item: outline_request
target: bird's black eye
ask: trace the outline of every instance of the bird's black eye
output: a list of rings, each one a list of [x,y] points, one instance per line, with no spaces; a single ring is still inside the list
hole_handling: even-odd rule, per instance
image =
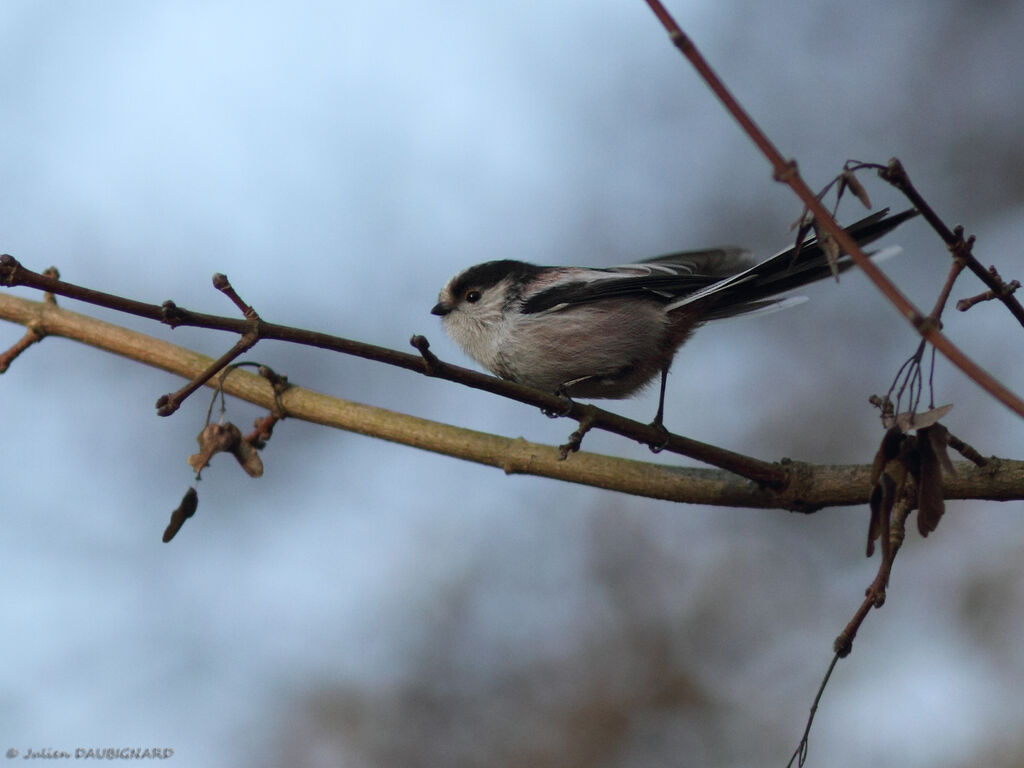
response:
[[[466,293],[465,300],[469,303],[476,303],[481,299],[482,295],[479,290],[471,290]]]

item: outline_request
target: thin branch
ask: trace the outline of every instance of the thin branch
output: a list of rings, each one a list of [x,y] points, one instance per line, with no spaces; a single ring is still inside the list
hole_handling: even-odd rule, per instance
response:
[[[802,736],[797,748],[787,765],[788,768],[796,761],[798,766],[804,766],[809,748],[809,737],[811,728],[823,695],[832,674],[840,658],[839,654],[835,653],[820,684],[816,695],[812,703]]]
[[[884,169],[879,170],[879,176],[899,189],[911,202],[939,235],[956,258],[963,260],[965,264],[993,293],[993,298],[999,298],[1023,327],[1024,325],[1024,308],[993,269],[985,269],[971,251],[973,236],[964,241],[962,228],[949,229],[914,186],[900,161],[894,157]]]
[[[39,328],[37,323],[31,322],[26,324],[26,332],[23,337],[2,353],[0,353],[0,374],[5,373],[13,362],[25,351],[34,344],[45,338],[46,333]],[[44,276],[52,278],[60,278],[57,268],[52,266],[43,271]],[[56,306],[56,299],[53,293],[44,292],[44,301]]]
[[[888,556],[882,558],[876,578],[866,590],[864,599],[850,621],[834,642],[834,651],[842,659],[851,653],[853,643],[860,628],[871,609],[878,609],[885,603],[886,590],[895,558],[905,539],[905,520],[913,508],[909,496],[902,496],[895,506],[888,535],[889,537]]]
[[[922,339],[913,355],[903,363],[895,376],[886,396],[886,400],[896,393],[895,410],[900,411],[904,392],[909,385],[910,388],[908,409],[911,413],[915,413],[919,406],[923,383],[923,376],[921,365],[927,344],[925,339]],[[945,282],[936,301],[929,318],[937,327],[941,327],[941,317],[956,279],[966,266],[962,259],[953,259]],[[929,398],[933,407],[934,393],[930,374],[929,379]],[[932,373],[934,369],[934,349],[933,347],[932,364]]]
[[[947,444],[965,458],[977,466],[984,467],[988,465],[989,459],[983,456],[972,446],[968,444],[952,433],[947,434]]]
[[[991,289],[971,297],[959,300],[955,306],[958,311],[965,312],[976,304],[1012,295],[1015,291],[1021,287],[1020,281],[1015,279],[1005,284],[999,277],[1001,288],[999,291]],[[990,267],[989,272],[998,278],[998,273],[994,267]]]
[[[239,308],[245,319],[248,329],[230,349],[185,386],[173,393],[164,395],[158,398],[156,405],[158,416],[168,416],[174,413],[185,399],[219,372],[223,370],[234,360],[254,346],[259,340],[260,318],[254,309],[240,298],[224,274],[216,273],[212,280],[215,288],[223,293]],[[170,308],[166,303],[162,307],[166,313]]]
[[[946,338],[931,320],[912,304],[909,300],[864,253],[844,229],[839,225],[799,174],[796,161],[783,156],[734,97],[659,0],[645,0],[667,31],[672,42],[689,61],[745,132],[771,163],[776,180],[788,184],[801,200],[816,222],[832,235],[842,250],[852,258],[867,276],[921,335],[982,388],[1019,415],[1024,417],[1024,401],[969,358]]]
[[[223,355],[211,364],[176,392],[160,396],[156,403],[157,414],[161,416],[168,416],[177,411],[183,401],[190,395],[210,380],[234,360],[253,346],[259,339],[258,333],[244,333],[237,342]]]
[[[468,369],[442,362],[432,355],[426,357],[422,350],[430,347],[422,337],[413,337],[413,343],[422,354],[415,355],[318,332],[263,321],[256,315],[250,318],[238,319],[193,312],[179,307],[170,301],[161,305],[149,304],[93,290],[42,275],[27,269],[11,256],[4,253],[0,258],[0,284],[11,286],[26,286],[162,322],[172,327],[189,326],[236,332],[244,337],[252,333],[257,339],[277,340],[325,349],[376,361],[465,385],[524,403],[579,422],[584,419],[591,421],[593,427],[629,438],[646,445],[660,445],[665,450],[692,458],[732,472],[770,487],[781,488],[789,481],[789,470],[781,465],[767,462],[678,435],[666,433],[662,428],[634,421],[608,411]],[[158,408],[171,407],[174,396],[164,396],[158,402]],[[217,362],[228,361],[234,357],[234,348]]]
[[[234,369],[222,384],[227,393],[267,409],[282,408],[288,417],[362,434],[502,469],[507,473],[540,476],[647,497],[687,503],[750,508],[777,508],[807,513],[826,507],[866,504],[870,488],[871,466],[814,466],[792,461],[785,466],[792,480],[785,489],[777,492],[722,470],[674,467],[607,456],[582,451],[561,462],[558,447],[468,430],[325,395],[294,385],[277,394],[264,376]],[[163,340],[42,302],[0,294],[0,318],[24,325],[36,321],[49,336],[71,339],[191,379],[210,365],[212,359]],[[945,479],[945,497],[952,499],[1024,500],[1024,461],[990,459],[984,468],[958,462],[956,476]]]
[[[942,288],[930,315],[931,319],[936,322],[940,322],[941,316],[943,312],[954,284],[956,280],[966,266],[966,262],[960,258],[955,258],[952,263],[946,280]]]
[[[46,334],[39,328],[37,323],[31,322],[26,325],[26,332],[21,338],[10,347],[2,353],[0,353],[0,374],[5,373],[13,362],[25,351],[34,344],[39,342],[44,339]]]

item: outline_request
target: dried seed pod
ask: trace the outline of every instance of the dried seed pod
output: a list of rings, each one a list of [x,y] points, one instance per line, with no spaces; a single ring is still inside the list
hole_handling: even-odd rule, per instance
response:
[[[920,458],[917,477],[918,503],[917,523],[920,534],[925,537],[936,528],[944,512],[944,503],[941,462],[934,448],[930,433],[934,426],[918,430],[917,441],[918,454]]]
[[[818,243],[826,257],[830,268],[834,277],[838,282],[839,274],[838,261],[840,257],[841,253],[838,243],[830,232],[819,226],[817,219],[813,223],[813,227]]]
[[[200,448],[200,452],[189,457],[188,462],[196,472],[198,476],[202,469],[206,467],[213,455],[219,452],[234,452],[242,438],[240,430],[233,424],[229,422],[223,424],[217,423],[206,425],[196,438]]]
[[[847,168],[841,173],[840,185],[838,195],[840,198],[844,189],[848,188],[868,210],[872,207],[870,200],[866,191],[853,170]]]
[[[242,439],[236,444],[232,450],[233,454],[246,473],[251,477],[256,478],[262,476],[263,472],[263,465],[258,449],[246,440]]]
[[[946,404],[921,413],[916,413],[912,411],[902,412],[895,417],[895,425],[905,432],[912,429],[918,430],[926,428],[936,423],[953,409],[953,404]]]
[[[901,444],[904,438],[903,434],[897,427],[893,426],[886,431],[873,463],[871,478],[872,485],[876,484],[888,463],[899,456]]]
[[[163,534],[162,541],[166,543],[172,540],[187,519],[193,516],[197,508],[198,502],[198,497],[195,487],[190,487],[184,495],[179,506],[172,512],[170,521]]]

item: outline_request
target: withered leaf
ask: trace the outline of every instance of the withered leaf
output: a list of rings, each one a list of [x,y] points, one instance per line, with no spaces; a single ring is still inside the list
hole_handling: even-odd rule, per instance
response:
[[[188,457],[188,462],[196,472],[198,476],[202,469],[206,467],[214,454],[225,451],[234,452],[242,438],[240,430],[232,423],[228,422],[223,424],[215,423],[206,425],[196,438],[201,451]]]
[[[848,188],[868,210],[871,208],[871,203],[866,191],[853,170],[847,168],[842,171],[839,192],[840,197],[844,188]]]
[[[793,254],[793,260],[795,261],[801,252],[808,234],[814,223],[814,216],[806,207],[800,219],[796,221],[791,225],[790,230],[797,229]]]
[[[868,558],[872,557],[874,550],[874,541],[879,535],[881,523],[881,504],[883,491],[880,484],[875,484],[872,489],[869,500],[870,516],[866,547],[866,555]]]
[[[839,245],[831,233],[819,226],[817,220],[814,220],[812,225],[817,238],[818,245],[822,248],[834,277],[838,282],[839,276],[838,263],[841,253]]]
[[[953,404],[946,404],[921,413],[917,413],[910,411],[900,413],[894,420],[890,419],[885,420],[893,423],[887,423],[884,425],[888,427],[894,424],[902,430],[907,431],[913,429],[921,429],[926,428],[936,423],[953,409]]]
[[[926,430],[919,431],[919,436],[925,432],[933,450],[937,456],[944,472],[951,475],[957,475],[955,466],[950,458],[947,450],[949,433],[945,426],[940,423],[936,423]]]
[[[883,473],[879,481],[874,487],[870,498],[871,518],[869,525],[866,553],[868,557],[872,557],[874,550],[874,541],[879,538],[882,549],[883,560],[888,558],[890,546],[889,535],[891,515],[897,495],[897,483],[889,473]]]
[[[814,215],[809,209],[805,208],[799,220],[793,222],[790,226],[790,231],[796,229],[798,242],[802,241],[810,230],[814,222]]]
[[[249,476],[255,478],[262,476],[264,468],[261,458],[257,449],[245,439],[239,441],[232,451],[240,465]]]
[[[925,537],[936,528],[944,512],[944,504],[941,463],[935,450],[929,432],[933,427],[918,430],[917,448],[920,459],[918,476],[916,477],[918,489],[918,508],[917,523],[920,534]]]
[[[901,444],[904,438],[903,434],[897,427],[890,427],[886,432],[875,456],[872,468],[871,481],[872,485],[877,484],[878,480],[888,463],[899,456]]]
[[[187,519],[193,516],[197,508],[198,502],[198,497],[195,487],[190,487],[184,495],[179,506],[172,512],[170,521],[163,534],[162,541],[166,543],[172,540]]]

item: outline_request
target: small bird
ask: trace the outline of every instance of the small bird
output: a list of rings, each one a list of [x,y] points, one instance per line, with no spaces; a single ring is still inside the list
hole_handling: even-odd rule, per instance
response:
[[[500,378],[568,397],[621,399],[634,395],[661,374],[659,406],[653,424],[662,427],[666,378],[676,353],[698,326],[710,321],[778,307],[792,301],[778,295],[834,274],[827,255],[815,237],[755,265],[747,250],[731,247],[673,253],[627,265],[607,268],[540,266],[516,260],[491,261],[469,267],[448,280],[431,312],[441,317],[447,334],[472,358]],[[914,208],[888,217],[886,208],[849,226],[846,231],[861,245],[875,241],[918,213]],[[834,266],[839,272],[849,268],[853,263],[845,253]]]

